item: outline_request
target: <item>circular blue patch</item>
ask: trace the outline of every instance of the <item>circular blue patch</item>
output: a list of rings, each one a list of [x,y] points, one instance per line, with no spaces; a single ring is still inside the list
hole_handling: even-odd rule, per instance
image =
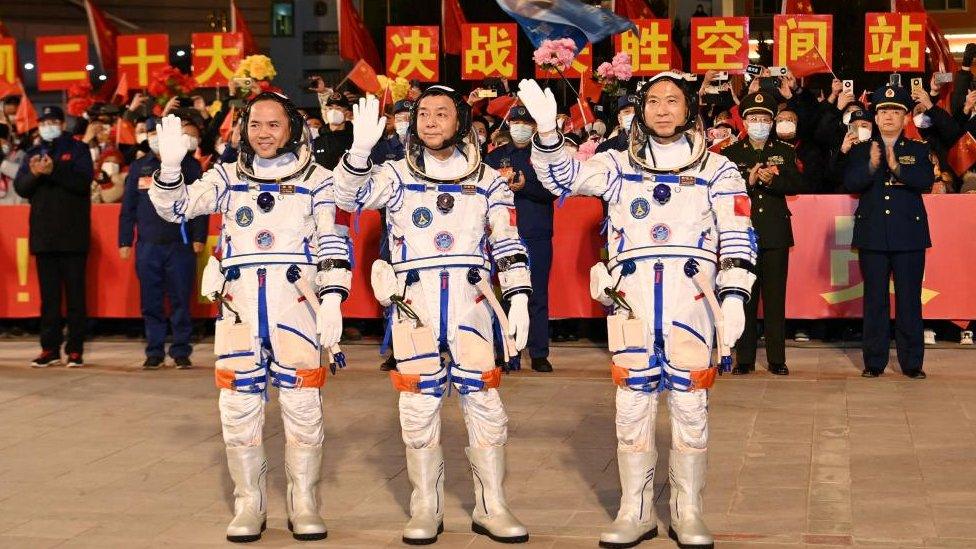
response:
[[[255,243],[258,248],[264,250],[270,249],[274,243],[274,234],[267,230],[261,230],[255,237]]]
[[[425,207],[419,207],[412,212],[412,220],[414,225],[419,228],[426,228],[431,224],[433,219],[431,211]]]
[[[630,209],[632,216],[637,219],[643,219],[648,215],[650,210],[649,203],[645,198],[638,198],[633,200],[631,204]]]
[[[253,222],[254,218],[253,210],[247,206],[242,206],[236,211],[235,216],[235,220],[237,224],[241,227],[247,227]]]
[[[662,183],[655,186],[653,190],[653,195],[654,199],[658,204],[663,205],[669,202],[671,195],[671,190],[669,186]]]
[[[440,232],[435,235],[434,240],[435,246],[438,250],[443,252],[448,251],[453,247],[454,243],[454,237],[451,233],[447,232]]]
[[[651,230],[651,235],[654,242],[658,243],[662,243],[667,242],[670,238],[670,229],[668,225],[660,223],[653,226]]]

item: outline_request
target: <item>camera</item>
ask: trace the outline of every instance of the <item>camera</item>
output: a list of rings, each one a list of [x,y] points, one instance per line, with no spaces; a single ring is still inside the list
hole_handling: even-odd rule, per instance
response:
[[[482,98],[496,98],[498,95],[497,91],[493,89],[479,89],[477,92],[477,97]]]
[[[234,77],[232,80],[235,86],[239,90],[250,90],[253,84],[253,79],[249,77]]]
[[[843,80],[842,85],[842,89],[844,93],[849,92],[853,94],[854,92],[854,85],[853,80]]]
[[[780,66],[769,67],[770,76],[779,77],[787,76],[787,68]]]

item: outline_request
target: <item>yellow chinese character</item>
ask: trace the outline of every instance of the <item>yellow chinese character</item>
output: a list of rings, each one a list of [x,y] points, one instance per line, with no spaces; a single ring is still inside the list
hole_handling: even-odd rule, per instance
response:
[[[473,26],[471,30],[471,44],[469,49],[464,52],[465,58],[465,65],[469,72],[478,72],[488,75],[500,75],[505,78],[514,78],[515,67],[511,57],[512,38],[506,28],[493,26],[489,27],[489,35],[483,35],[479,27]]]
[[[409,51],[396,51],[390,66],[390,72],[398,76],[406,76],[418,72],[423,78],[432,79],[435,74],[426,64],[432,61],[436,64],[437,56],[432,50],[431,37],[422,35],[419,29],[411,29],[410,34],[405,38],[398,34],[392,36],[391,41],[398,50],[406,44]]]
[[[868,27],[868,31],[871,37],[871,49],[867,59],[871,62],[890,61],[893,68],[914,65],[919,53],[920,42],[911,40],[910,36],[912,32],[922,30],[922,24],[911,24],[909,15],[902,15],[899,34],[896,40],[895,36],[897,29],[893,24],[889,24],[886,15],[881,15],[874,24]]]
[[[640,35],[639,39],[632,31],[621,34],[621,50],[630,54],[632,67],[635,72],[654,71],[664,71],[671,67],[667,62],[669,35],[660,32],[660,22],[653,22],[648,26],[639,28]]]
[[[197,48],[193,54],[197,57],[210,57],[210,63],[196,78],[198,82],[203,83],[208,82],[218,71],[224,79],[228,79],[233,75],[234,71],[227,66],[225,59],[227,57],[236,56],[240,54],[240,50],[235,47],[224,48],[223,43],[223,35],[218,34],[213,37],[212,48]]]
[[[741,25],[731,26],[721,19],[716,21],[714,25],[701,25],[696,28],[696,39],[700,41],[698,47],[704,54],[713,60],[699,63],[697,69],[708,70],[718,69],[725,70],[737,67],[741,65],[726,58],[736,55],[743,46],[744,29]]]
[[[136,39],[137,45],[137,51],[135,55],[119,57],[118,61],[119,65],[138,65],[137,85],[143,87],[149,85],[149,68],[151,64],[165,63],[167,60],[164,55],[148,55],[148,39],[140,37]]]
[[[827,58],[828,30],[827,22],[818,20],[808,21],[799,21],[791,17],[786,20],[785,27],[781,25],[779,30],[778,57],[780,64],[788,64],[799,59],[812,50],[816,49],[823,58]],[[782,40],[785,35],[786,39]]]
[[[9,83],[13,83],[17,80],[17,76],[15,66],[16,57],[15,44],[0,44],[0,81]]]

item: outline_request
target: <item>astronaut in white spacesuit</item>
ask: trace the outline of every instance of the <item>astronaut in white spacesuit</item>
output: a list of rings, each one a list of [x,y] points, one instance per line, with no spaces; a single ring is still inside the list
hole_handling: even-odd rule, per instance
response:
[[[323,435],[321,388],[326,378],[319,351],[333,349],[342,331],[340,303],[346,296],[351,282],[349,238],[336,230],[332,172],[313,162],[308,129],[293,102],[276,93],[262,93],[249,103],[241,117],[241,153],[236,165],[217,165],[191,186],[182,185],[179,167],[186,148],[181,145],[180,120],[172,116],[164,118],[158,133],[161,165],[149,194],[158,213],[167,221],[180,222],[202,214],[221,213],[223,220],[216,258],[211,257],[202,282],[202,294],[221,302],[215,333],[216,382],[220,390],[219,405],[229,470],[235,486],[235,515],[227,530],[227,539],[238,543],[258,540],[265,527],[267,511],[266,476],[268,467],[261,439],[268,384],[278,387],[286,442],[287,510],[289,528],[298,540],[324,539],[328,531],[318,512],[317,489],[321,468]]]
[[[528,334],[527,296],[531,292],[527,253],[517,231],[513,195],[504,178],[481,161],[476,133],[471,131],[471,109],[460,94],[444,86],[432,86],[422,93],[411,112],[406,158],[373,166],[369,160],[370,151],[385,130],[375,97],[363,98],[354,108],[354,143],[335,170],[337,204],[345,210],[385,209],[391,261],[373,263],[372,282],[377,299],[385,306],[395,305],[390,322],[398,371],[391,371],[392,382],[399,392],[399,414],[406,451],[408,475],[413,487],[410,505],[411,518],[403,532],[403,541],[410,544],[432,544],[443,529],[443,455],[440,443],[440,411],[443,396],[456,387],[469,436],[468,456],[474,477],[475,495],[472,530],[500,542],[526,542],[528,533],[507,507],[502,487],[505,468],[504,444],[507,438],[507,418],[497,389],[501,373],[494,361],[493,341],[500,341],[508,358],[525,346]],[[511,302],[507,318],[490,285],[491,259],[497,267],[503,300]],[[493,331],[493,317],[501,327]]]
[[[600,539],[601,547],[631,547],[658,534],[653,502],[653,478],[657,457],[654,435],[658,392],[667,388],[672,430],[670,459],[671,513],[670,536],[683,548],[713,547],[713,538],[703,521],[702,501],[707,459],[707,391],[713,384],[718,367],[711,365],[713,330],[726,368],[732,363],[728,351],[744,330],[744,306],[755,278],[756,238],[750,223],[747,189],[735,165],[719,154],[709,153],[697,112],[697,99],[684,75],[668,72],[654,76],[638,92],[638,115],[632,125],[628,151],[605,151],[581,163],[563,151],[563,137],[556,130],[556,104],[550,90],[543,91],[535,81],[523,80],[518,95],[539,125],[531,158],[540,180],[553,194],[598,196],[608,204],[608,265],[598,264],[591,270],[592,297],[613,308],[607,324],[612,376],[616,385],[616,426],[622,499],[617,518]]]

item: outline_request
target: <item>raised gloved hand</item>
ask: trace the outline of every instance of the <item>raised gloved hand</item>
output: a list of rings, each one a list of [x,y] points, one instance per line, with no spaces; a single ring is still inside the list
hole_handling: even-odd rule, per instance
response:
[[[519,84],[518,97],[537,124],[537,130],[541,135],[550,132],[556,129],[557,104],[552,92],[548,87],[544,92],[537,82],[531,79],[523,79]]]
[[[732,348],[743,333],[745,325],[744,302],[742,298],[737,296],[728,296],[723,301],[721,305],[724,325],[723,326],[723,343],[727,348]]]
[[[524,349],[527,343],[529,328],[528,299],[528,294],[520,293],[510,297],[510,308],[508,312],[509,331],[509,335],[515,339],[515,346],[518,351]]]
[[[160,177],[164,182],[175,182],[180,177],[182,160],[188,152],[183,138],[182,121],[176,116],[171,114],[162,118],[161,122],[157,126],[157,136],[159,145]]]
[[[342,332],[343,326],[340,305],[342,299],[340,294],[332,292],[324,295],[316,317],[316,330],[319,336],[319,341],[323,347],[331,347],[339,342]]]
[[[358,104],[353,105],[353,119],[352,123],[353,129],[353,142],[349,150],[351,154],[364,160],[368,159],[373,148],[384,134],[386,121],[386,116],[379,116],[379,102],[375,96],[369,95],[359,99]]]

